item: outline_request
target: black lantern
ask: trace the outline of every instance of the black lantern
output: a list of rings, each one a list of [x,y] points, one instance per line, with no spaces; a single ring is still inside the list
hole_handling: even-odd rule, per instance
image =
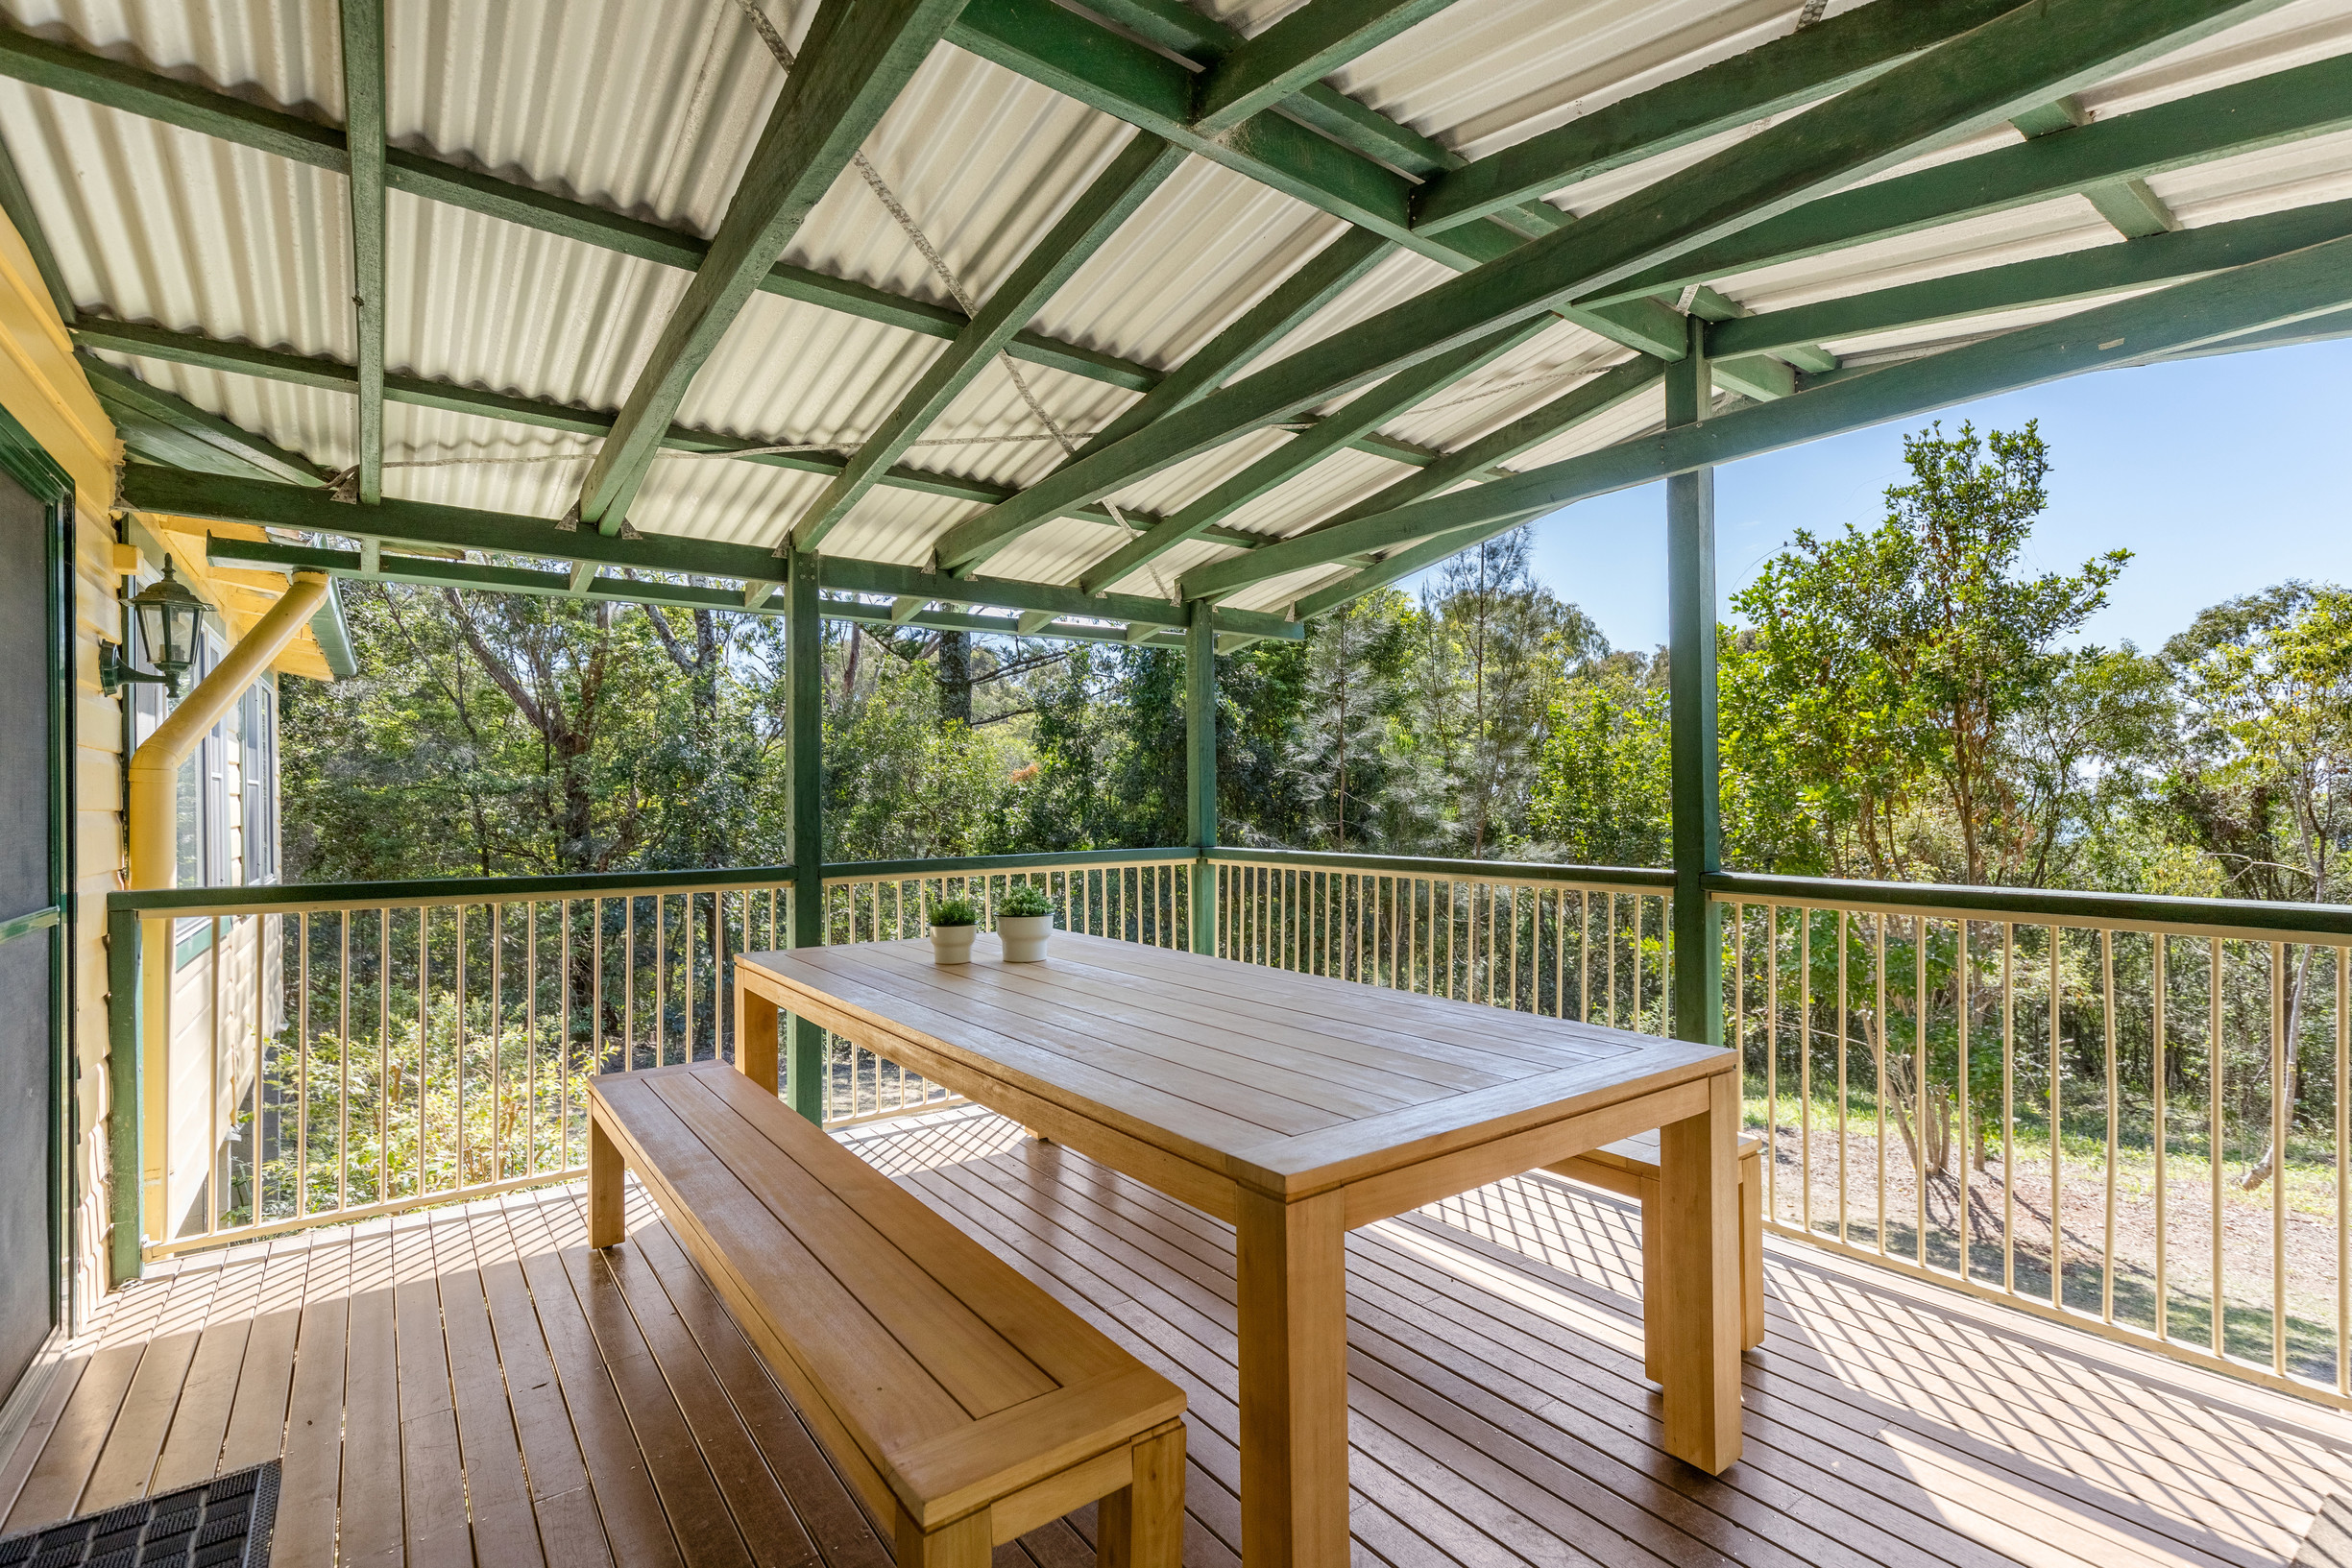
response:
[[[133,669],[120,648],[108,644],[102,655],[102,683],[108,693],[130,682],[159,682],[175,699],[181,692],[181,678],[194,662],[199,624],[210,606],[176,577],[171,560],[167,555],[162,577],[133,596],[130,604],[137,618],[150,660],[158,673],[146,675]]]

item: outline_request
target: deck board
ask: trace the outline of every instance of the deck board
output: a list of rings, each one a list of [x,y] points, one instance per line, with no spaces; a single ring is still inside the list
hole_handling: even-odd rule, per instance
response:
[[[1637,1218],[1627,1203],[1544,1175],[1511,1180],[1354,1233],[1348,1241],[1352,1531],[1360,1563],[1778,1568],[2099,1568],[2118,1563],[2248,1568],[2291,1560],[2319,1507],[2352,1486],[2352,1420],[2082,1334],[1777,1239],[1767,1248],[1770,1338],[1745,1363],[1747,1458],[1713,1480],[1664,1454],[1658,1392],[1640,1377]],[[63,1367],[19,1452],[0,1458],[12,1532],[285,1453],[276,1556],[285,1565],[491,1562],[706,1568],[886,1568],[890,1550],[642,1192],[630,1194],[630,1242],[607,1257],[586,1250],[583,1192],[545,1189],[181,1260],[119,1295]],[[1189,1393],[1186,1568],[1233,1568],[1240,1519],[1231,1229],[1222,1222],[982,1114],[958,1111],[909,1129],[859,1128],[843,1141]],[[1082,1568],[1094,1559],[1091,1507],[997,1550],[993,1568]]]

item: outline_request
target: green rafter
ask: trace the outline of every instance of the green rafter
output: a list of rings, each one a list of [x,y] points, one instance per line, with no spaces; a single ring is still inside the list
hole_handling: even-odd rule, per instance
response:
[[[2073,194],[2100,184],[2164,173],[2352,127],[2352,56],[2340,56],[2298,67],[1831,195],[1646,269],[1589,296],[1646,295]]]
[[[1194,123],[1203,133],[1218,134],[1278,104],[1368,51],[1447,8],[1455,0],[1311,0],[1244,44],[1224,54],[1201,75],[1196,88]]]
[[[345,131],[251,103],[0,26],[0,75],[336,173],[350,172]],[[404,150],[392,148],[385,156],[385,183],[390,189],[668,267],[691,271],[702,264],[710,243],[695,235],[546,193]],[[953,339],[968,325],[959,310],[779,262],[757,282],[763,292],[934,337]],[[1159,373],[1145,365],[1031,332],[1020,332],[1006,348],[1013,357],[1143,393],[1157,384]]]
[[[538,518],[390,498],[371,509],[342,503],[321,491],[133,463],[122,470],[121,502],[133,510],[352,538],[376,550],[410,545],[569,561],[597,567],[767,583],[776,577],[776,559],[768,547],[658,535],[605,536]],[[825,588],[841,591],[966,604],[1175,628],[1186,624],[1186,611],[1162,599],[1124,594],[1087,595],[1072,588],[1002,579],[955,580],[907,566],[828,557],[822,567]],[[1272,638],[1296,638],[1300,631],[1278,615],[1220,609],[1219,631]],[[727,593],[728,607],[744,609],[744,593]],[[1010,621],[1000,621],[982,630],[1009,629]],[[887,604],[875,609],[886,620]]]
[[[1436,390],[1491,362],[1541,331],[1549,324],[1540,319],[1514,325],[1444,355],[1428,360],[1367,391],[1311,429],[1289,438],[1283,445],[1243,469],[1088,569],[1079,586],[1088,592],[1104,590],[1319,462],[1349,439],[1418,404]]]
[[[1180,583],[1186,598],[1227,594],[1250,583],[1329,563],[1343,555],[1449,536],[1457,551],[1500,529],[1593,495],[2058,378],[2194,350],[2216,342],[2333,313],[2352,302],[2352,239],[2340,239],[1935,354],[1844,377],[1782,400],[1734,410],[1706,422],[1622,443],[1470,490],[1427,499],[1194,569]]]
[[[78,310],[37,218],[16,164],[4,143],[0,143],[0,212],[6,215],[27,246],[44,286],[61,321],[70,327],[77,320]]]
[[[1780,352],[1794,345],[1853,337],[2171,283],[2352,234],[2352,201],[2340,201],[1929,279],[1714,324],[1709,332],[1709,351],[1720,355]]]
[[[1393,249],[1389,241],[1368,230],[1350,228],[1329,243],[1244,314],[1170,372],[1157,387],[1130,405],[1079,449],[1080,458],[1117,442],[1167,413],[1189,405],[1216,388],[1225,375],[1297,328],[1373,269]]]
[[[2110,72],[2181,46],[2280,0],[2150,0],[2121,10],[2102,0],[2047,0],[2011,12],[1685,170],[1665,193],[1643,191],[1421,294],[1167,417],[1089,457],[1071,462],[1002,505],[955,526],[939,542],[937,560],[949,569],[968,570],[1031,525],[1265,424],[1274,422],[1509,323],[1790,209]],[[975,0],[998,6],[1044,0]]]
[[[1416,195],[1417,229],[1439,233],[1640,159],[1835,93],[2014,8],[2019,0],[1944,0],[1940,4],[1865,5],[1578,117],[1564,126],[1430,180]]]
[[[1410,222],[1411,179],[1278,112],[1263,112],[1218,135],[1201,134],[1191,122],[1194,74],[1178,62],[1046,0],[971,0],[948,36],[957,45],[1304,202],[1456,269],[1467,269],[1526,244],[1525,235],[1504,225],[1485,221],[1443,235],[1418,235]],[[1667,306],[1644,300],[1620,302],[1598,311],[1571,310],[1568,319],[1627,346],[1671,358],[1682,351],[1682,317]],[[1239,36],[1213,23],[1224,37],[1220,54],[1244,47]],[[1567,222],[1552,211],[1543,224]]]
[[[352,301],[357,347],[357,495],[362,505],[381,501],[384,424],[386,249],[385,147],[385,37],[381,0],[339,0],[354,288]]]
[[[995,357],[1002,348],[1190,155],[1148,134],[1137,134],[983,303],[963,332],[934,361],[802,518],[792,532],[792,547],[813,551],[888,469]]]
[[[256,478],[323,488],[329,478],[326,469],[235,425],[83,350],[76,354],[87,381],[132,453],[147,461],[235,477]]]
[[[618,534],[667,428],[695,376],[772,264],[945,32],[962,0],[822,0],[795,68],[788,76],[700,267],[671,312],[582,485],[578,506],[582,523]]]

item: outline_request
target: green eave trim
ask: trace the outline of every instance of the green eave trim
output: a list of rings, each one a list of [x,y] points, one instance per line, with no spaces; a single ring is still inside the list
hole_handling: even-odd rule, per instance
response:
[[[352,679],[358,673],[341,601],[339,585],[330,578],[327,596],[309,622],[310,631],[330,672],[339,680]]]

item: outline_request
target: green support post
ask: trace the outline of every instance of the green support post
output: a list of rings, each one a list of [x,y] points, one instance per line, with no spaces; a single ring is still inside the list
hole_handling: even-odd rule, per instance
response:
[[[1206,599],[1192,602],[1185,632],[1186,688],[1187,837],[1198,853],[1191,886],[1191,948],[1194,953],[1212,953],[1216,951],[1217,928],[1214,887],[1215,871],[1208,853],[1216,847],[1218,832],[1217,767],[1217,699],[1213,607]]]
[[[109,1099],[108,1117],[110,1230],[109,1248],[110,1289],[140,1277],[142,1270],[143,1185],[142,1104],[143,979],[141,958],[142,926],[136,911],[109,909],[108,917],[109,1021]]]
[[[1674,995],[1673,1017],[1676,1035],[1686,1040],[1720,1046],[1723,1040],[1720,929],[1704,879],[1720,870],[1713,469],[1702,467],[1668,477],[1670,743],[1672,813]],[[1707,415],[1712,389],[1705,352],[1705,323],[1692,317],[1689,355],[1666,369],[1666,417],[1669,427],[1697,423]]]
[[[788,852],[792,868],[791,947],[815,947],[823,942],[822,731],[823,644],[817,557],[795,551],[788,560]],[[824,1110],[823,1075],[826,1033],[815,1022],[792,1015],[788,1025],[786,1093],[793,1110],[821,1125]]]

